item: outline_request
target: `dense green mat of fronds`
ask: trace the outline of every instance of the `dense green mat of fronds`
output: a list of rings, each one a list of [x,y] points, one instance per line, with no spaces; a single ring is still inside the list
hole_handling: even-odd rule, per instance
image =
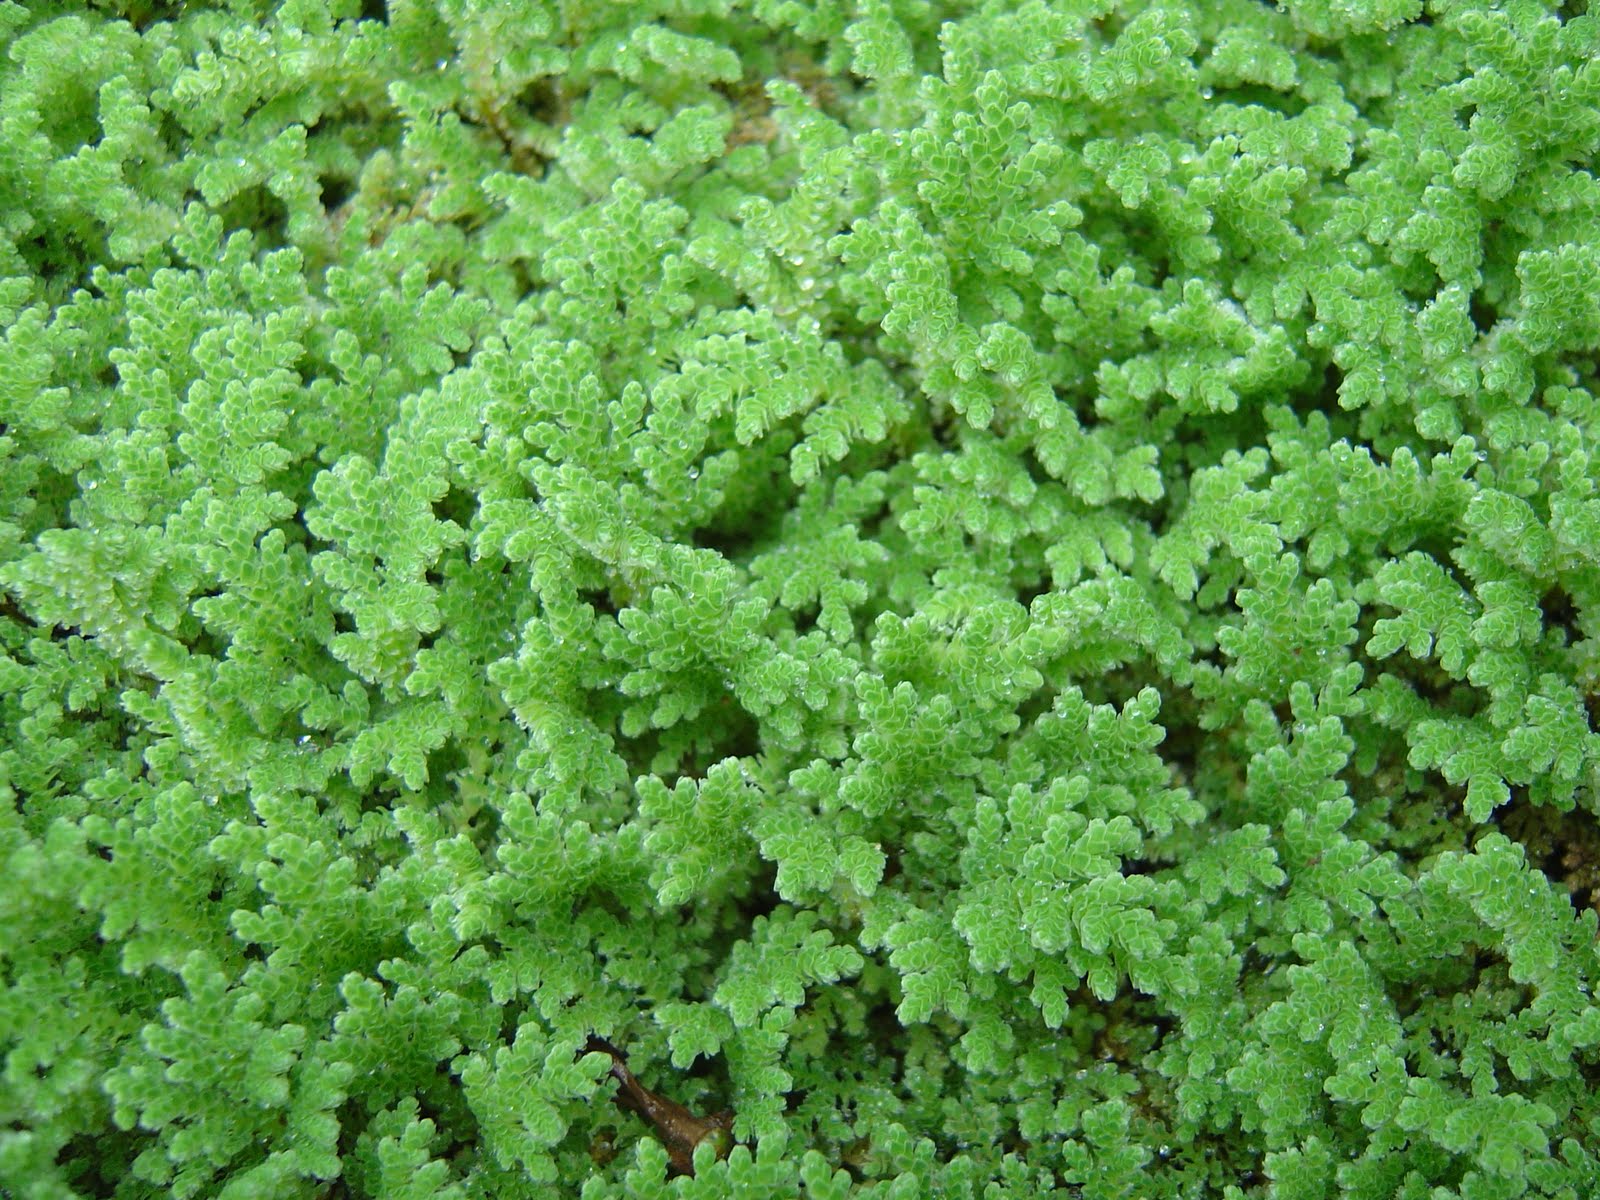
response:
[[[949,0],[336,0],[208,5],[0,3],[0,1192],[10,1197],[432,1198],[1497,1200],[1600,1197],[1600,702],[1600,17],[1534,0]],[[669,1179],[667,1145],[624,1111],[591,1033],[622,1046],[641,1083],[701,1114],[731,1108],[738,1147]]]

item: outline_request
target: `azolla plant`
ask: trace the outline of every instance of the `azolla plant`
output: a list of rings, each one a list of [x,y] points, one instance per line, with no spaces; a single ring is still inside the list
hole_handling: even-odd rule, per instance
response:
[[[559,0],[240,0],[227,4],[0,3],[0,1194],[22,1198],[949,1198],[1089,1200],[1589,1200],[1600,1195],[1600,736],[1600,20],[1579,0]]]

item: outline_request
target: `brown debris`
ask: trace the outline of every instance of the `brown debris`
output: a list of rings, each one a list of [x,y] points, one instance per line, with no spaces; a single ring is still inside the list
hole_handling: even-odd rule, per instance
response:
[[[610,1074],[619,1084],[614,1100],[620,1109],[636,1113],[654,1125],[659,1139],[667,1149],[672,1174],[693,1176],[693,1151],[700,1142],[711,1139],[719,1159],[726,1157],[734,1142],[731,1134],[733,1114],[726,1111],[701,1118],[671,1099],[643,1088],[626,1064],[626,1055],[604,1039],[592,1035],[584,1047],[584,1053],[597,1052],[607,1054],[612,1060]]]

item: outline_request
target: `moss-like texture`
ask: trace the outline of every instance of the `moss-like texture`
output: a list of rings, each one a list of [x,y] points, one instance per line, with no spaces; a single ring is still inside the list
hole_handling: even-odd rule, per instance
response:
[[[0,3],[0,1194],[22,1198],[903,1200],[1497,1200],[1600,1197],[1600,739],[1594,731],[1600,655],[1600,18],[1533,0],[1024,0],[464,0],[183,3]],[[700,1145],[640,1117],[731,1110],[733,1146]]]

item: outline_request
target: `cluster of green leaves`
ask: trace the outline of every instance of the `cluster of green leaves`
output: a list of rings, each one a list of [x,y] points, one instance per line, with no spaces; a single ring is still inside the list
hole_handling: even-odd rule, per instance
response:
[[[877,1198],[1584,1200],[1600,1192],[1600,179],[1600,17],[1530,0],[638,0],[239,1],[212,7],[105,0],[0,12],[0,1193],[22,1197]],[[609,1103],[608,1055],[581,1053],[591,1033],[620,1044],[642,1083],[696,1110],[732,1109],[738,1147],[670,1180],[666,1148]]]

